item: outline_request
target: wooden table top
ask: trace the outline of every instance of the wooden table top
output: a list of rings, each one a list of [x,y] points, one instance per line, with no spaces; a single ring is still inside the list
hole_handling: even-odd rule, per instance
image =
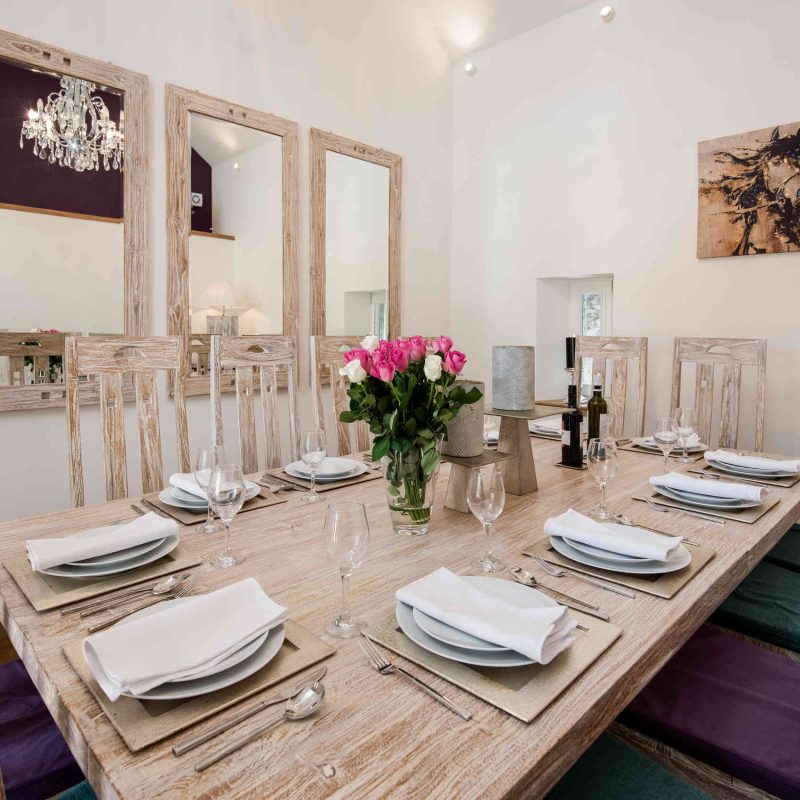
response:
[[[288,724],[251,744],[200,775],[194,773],[192,755],[175,759],[168,740],[132,756],[63,656],[62,647],[83,633],[74,617],[34,611],[4,569],[0,581],[0,618],[98,796],[102,798],[367,798],[502,798],[543,796],[568,768],[800,515],[800,486],[776,490],[782,502],[753,525],[731,522],[722,526],[677,514],[657,514],[631,498],[661,466],[659,457],[622,451],[619,474],[610,486],[609,503],[643,524],[686,535],[715,550],[718,555],[670,601],[640,593],[631,600],[569,578],[547,580],[562,590],[600,605],[624,631],[623,636],[553,704],[528,726],[432,675],[431,682],[470,710],[474,719],[466,723],[400,679],[373,672],[354,641],[332,641],[338,652],[328,662],[326,702],[316,718]],[[298,492],[285,504],[240,515],[234,523],[234,544],[248,559],[233,570],[200,569],[202,590],[212,590],[252,574],[274,599],[288,607],[292,618],[319,635],[339,606],[339,580],[326,558],[321,534],[327,502],[351,499],[366,503],[373,536],[369,556],[353,581],[353,606],[369,624],[392,612],[396,588],[442,565],[464,574],[482,545],[482,529],[473,517],[443,508],[449,465],[441,471],[430,535],[411,539],[392,532],[381,480],[335,491],[315,506],[302,505]],[[590,474],[552,467],[560,455],[557,443],[533,440],[540,490],[534,494],[507,497],[506,510],[496,526],[493,551],[509,566],[526,562],[520,551],[543,538],[543,521],[571,506],[586,511],[599,496]],[[25,538],[67,533],[117,520],[129,511],[129,500],[109,503],[0,525],[0,560],[21,552]],[[191,528],[184,530],[184,543],[205,556],[219,549],[221,534],[207,536]],[[241,725],[237,734],[261,723],[262,716]]]

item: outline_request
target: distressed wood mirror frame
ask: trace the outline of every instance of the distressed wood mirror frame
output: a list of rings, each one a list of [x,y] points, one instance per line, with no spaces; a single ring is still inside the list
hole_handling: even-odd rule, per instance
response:
[[[190,114],[194,113],[244,126],[281,137],[282,141],[283,320],[283,335],[297,338],[298,304],[298,260],[297,249],[299,180],[298,175],[299,125],[292,121],[173,85],[166,85],[168,292],[168,329],[170,334],[183,336],[188,354],[190,333],[189,284],[189,239],[191,227],[190,188]],[[185,379],[186,395],[210,394],[210,376],[189,373]],[[235,385],[233,379],[222,387],[222,391],[235,391]]]
[[[146,336],[148,329],[148,284],[149,262],[147,217],[148,169],[145,150],[147,137],[148,79],[145,75],[5,31],[0,30],[0,56],[23,66],[69,75],[123,92],[125,108],[125,157],[123,175],[124,308],[124,335],[137,337]],[[66,406],[66,386],[61,384],[40,385],[0,386],[0,411]],[[80,386],[80,403],[99,402],[99,385],[97,381],[88,381]],[[35,339],[37,335],[31,334],[25,341]]]
[[[401,284],[401,257],[400,240],[401,216],[402,160],[401,156],[328,132],[311,128],[310,137],[311,205],[311,334],[321,336],[327,335],[326,323],[326,155],[328,151],[351,157],[389,168],[388,278],[387,287],[388,311],[388,335],[391,340],[400,336],[401,324],[400,288]]]

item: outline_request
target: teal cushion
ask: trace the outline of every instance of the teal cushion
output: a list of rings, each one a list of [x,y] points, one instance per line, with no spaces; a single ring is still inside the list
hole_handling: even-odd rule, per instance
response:
[[[712,622],[784,648],[800,652],[800,573],[789,570],[767,561],[762,561],[755,568],[717,610],[711,618]]]
[[[84,781],[80,783],[58,796],[58,800],[97,800],[96,797],[88,781]]]
[[[765,557],[766,560],[781,567],[792,570],[796,572],[800,572],[800,525],[795,524],[787,531],[782,538]]]
[[[627,800],[632,797],[638,800],[700,800],[709,796],[692,785],[615,737],[607,733],[602,735],[583,755],[547,796],[547,800]]]

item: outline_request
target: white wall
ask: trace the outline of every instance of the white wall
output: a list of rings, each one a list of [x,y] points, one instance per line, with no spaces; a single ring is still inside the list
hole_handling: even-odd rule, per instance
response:
[[[170,0],[142,0],[136,3],[99,3],[75,0],[56,4],[3,3],[0,7],[0,27],[148,74],[150,80],[148,161],[150,173],[151,313],[153,335],[166,333],[166,284],[164,83],[171,82],[292,119],[300,123],[300,342],[304,387],[308,380],[308,129],[314,125],[403,155],[404,161],[402,245],[403,277],[403,334],[449,328],[449,291],[452,77],[449,61],[436,33],[413,5],[387,0],[325,2],[269,0]],[[69,506],[65,412],[57,410],[0,414],[0,436],[5,454],[14,453],[14,469],[6,469],[0,492],[0,517],[7,519]],[[102,500],[102,466],[97,429],[88,428],[97,410],[88,410],[84,437],[88,502]],[[208,441],[208,400],[196,397],[188,403],[191,447]],[[166,471],[176,464],[170,401],[161,397]],[[301,411],[306,424],[312,420],[307,388],[303,392]],[[138,465],[131,457],[129,471],[135,488]],[[226,403],[226,417],[232,421],[232,404]],[[134,433],[129,451],[136,451]]]
[[[800,330],[796,300],[800,294],[800,253],[696,260],[697,141],[794,121],[800,117],[794,95],[800,72],[795,56],[800,4],[783,0],[753,3],[748,0],[616,0],[616,19],[608,25],[599,19],[599,1],[470,58],[479,69],[472,79],[455,68],[452,284],[453,333],[471,358],[470,375],[490,378],[490,344],[532,343],[537,337],[537,278],[605,272],[614,274],[614,334],[650,337],[649,421],[669,411],[672,342],[674,335],[768,337],[768,368],[766,450],[800,453],[800,424],[786,403],[800,392]],[[749,394],[742,415],[743,445],[751,444],[753,397]]]

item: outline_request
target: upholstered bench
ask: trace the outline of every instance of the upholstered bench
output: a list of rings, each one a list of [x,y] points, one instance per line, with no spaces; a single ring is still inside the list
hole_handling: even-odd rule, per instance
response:
[[[800,524],[795,524],[789,530],[768,554],[766,555],[765,560],[787,569],[800,573]]]
[[[86,780],[68,790],[64,793],[58,796],[58,800],[96,800],[96,796],[89,783]]]
[[[734,635],[705,624],[639,694],[620,717],[622,722],[647,736],[745,783],[781,798],[800,798],[800,662],[768,650]]]

